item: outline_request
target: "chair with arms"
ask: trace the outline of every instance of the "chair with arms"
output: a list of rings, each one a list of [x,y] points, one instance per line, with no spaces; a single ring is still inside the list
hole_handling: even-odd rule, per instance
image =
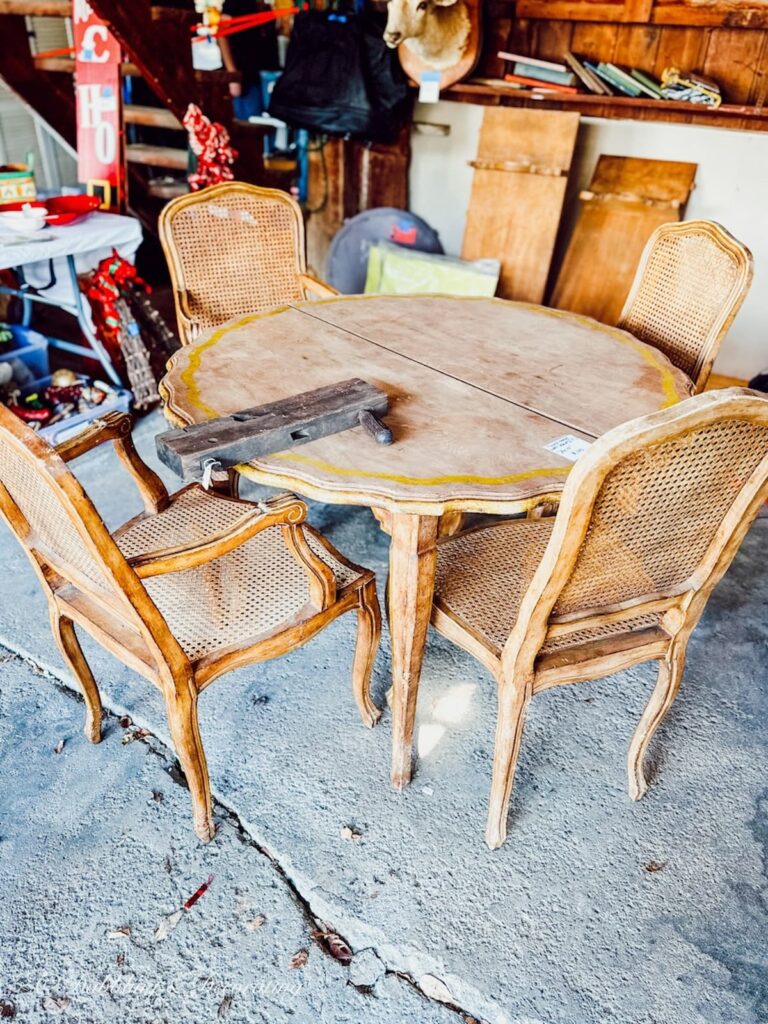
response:
[[[197,706],[200,693],[217,677],[234,668],[281,655],[301,645],[346,611],[358,612],[358,632],[353,671],[353,691],[365,724],[372,727],[380,715],[369,696],[369,683],[380,632],[380,615],[373,574],[347,561],[305,522],[306,505],[290,494],[256,504],[214,494],[194,484],[170,496],[159,478],[141,461],[132,443],[130,416],[111,413],[83,433],[54,450],[8,410],[0,406],[0,511],[29,557],[47,597],[53,635],[69,668],[80,684],[86,703],[86,734],[93,743],[100,740],[101,703],[98,688],[76,638],[75,622],[118,658],[160,687],[166,705],[171,735],[191,791],[195,832],[205,842],[214,835],[208,770],[199,731]],[[147,511],[110,533],[66,463],[105,441],[111,441],[140,490]]]
[[[696,394],[704,390],[722,341],[748,293],[752,278],[753,264],[751,252],[718,223],[703,221],[671,222],[656,229],[646,244],[631,288],[617,325],[665,353],[674,365],[683,370],[693,380]]]
[[[172,200],[162,211],[159,220],[159,233],[171,276],[181,345],[189,344],[202,332],[238,316],[257,312],[292,301],[331,297],[339,292],[306,273],[304,224],[300,206],[290,195],[277,189],[263,188],[240,182],[225,182]]]
[[[657,683],[632,739],[628,759],[630,797],[638,800],[648,788],[641,763],[650,741],[676,696],[683,671],[688,640],[714,587],[731,562],[751,522],[768,496],[768,397],[736,388],[702,394],[658,413],[621,425],[597,441],[576,463],[567,480],[556,519],[506,521],[440,541],[432,622],[436,629],[480,660],[493,673],[498,685],[498,714],[486,842],[494,849],[505,840],[507,814],[527,706],[533,695],[556,685],[595,679],[649,660],[660,662]]]

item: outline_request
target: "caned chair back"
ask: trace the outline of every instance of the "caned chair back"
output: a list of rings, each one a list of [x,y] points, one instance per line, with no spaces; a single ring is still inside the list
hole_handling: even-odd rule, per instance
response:
[[[151,648],[157,642],[183,654],[154,607],[143,585],[128,564],[93,504],[79,482],[53,448],[6,408],[0,405],[0,512],[30,558],[44,584],[53,575],[61,578],[144,636]]]
[[[700,593],[707,596],[730,562],[752,519],[768,496],[768,397],[735,387],[694,397],[666,410],[620,426],[599,439],[574,467],[567,481],[549,544],[524,600],[512,637],[517,644],[531,631],[542,643],[551,624],[590,619],[591,625],[621,620],[676,608],[686,615]]]
[[[200,332],[238,316],[261,311],[304,296],[299,275],[306,270],[303,218],[298,203],[283,191],[237,182],[226,182],[173,200],[162,211],[159,221],[160,238],[168,263],[173,285],[181,342],[186,345]]]
[[[698,392],[703,390],[722,341],[749,290],[752,277],[752,256],[748,249],[718,224],[704,220],[669,223],[656,229],[646,244],[634,281],[618,323],[620,327],[665,353],[672,362],[692,379]]]

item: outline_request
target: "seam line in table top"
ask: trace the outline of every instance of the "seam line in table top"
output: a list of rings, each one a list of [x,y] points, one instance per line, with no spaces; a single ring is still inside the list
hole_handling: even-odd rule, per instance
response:
[[[405,359],[434,372],[442,375],[504,402],[539,416],[559,425],[596,439],[599,435],[553,416],[538,409],[496,393],[439,368],[373,340],[350,329],[328,321],[316,315],[312,311],[300,306],[290,303],[291,308],[310,317],[327,326],[332,327],[382,350]]]

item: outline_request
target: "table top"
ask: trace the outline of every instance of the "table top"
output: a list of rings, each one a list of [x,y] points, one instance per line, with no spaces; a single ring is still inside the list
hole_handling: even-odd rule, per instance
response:
[[[573,461],[544,447],[567,434],[590,442],[619,423],[675,403],[691,394],[692,382],[661,353],[625,332],[572,313],[497,299],[438,296],[348,296],[317,302],[291,304],[263,313],[240,317],[210,331],[172,357],[162,385],[168,419],[177,427],[200,422],[352,377],[360,377],[384,389],[391,398],[386,420],[396,439],[390,447],[378,446],[360,427],[254,461],[241,471],[259,482],[287,487],[318,500],[437,515],[450,510],[514,512],[560,492]]]
[[[96,211],[79,221],[58,227],[46,227],[31,236],[23,236],[0,225],[0,267],[13,267],[38,263],[45,260],[46,267],[49,260],[71,255],[76,256],[115,247],[129,249],[134,252],[143,239],[140,222],[132,217]]]

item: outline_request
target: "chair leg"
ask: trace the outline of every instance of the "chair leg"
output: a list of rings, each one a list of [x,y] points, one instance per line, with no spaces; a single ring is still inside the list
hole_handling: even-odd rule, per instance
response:
[[[505,684],[502,680],[499,691],[499,701],[490,797],[485,838],[490,849],[500,848],[506,839],[508,810],[522,737],[525,713],[531,696],[531,686],[515,682]]]
[[[225,497],[237,498],[239,496],[240,474],[234,469],[226,469],[226,476],[221,475],[211,480],[211,490]]]
[[[381,614],[374,581],[372,580],[360,589],[359,593],[357,637],[353,668],[353,693],[364,724],[371,729],[381,718],[381,711],[372,701],[370,695],[370,684],[374,661],[381,635]]]
[[[193,810],[194,830],[201,841],[208,842],[215,836],[215,830],[212,817],[212,805],[209,778],[205,755],[199,731],[197,708],[198,697],[191,682],[184,681],[174,692],[166,696],[166,704],[171,736],[190,790]]]
[[[49,608],[49,617],[53,635],[64,660],[80,687],[86,706],[85,735],[93,743],[98,743],[101,738],[102,705],[98,688],[77,638],[72,620],[61,616],[55,605],[51,604]]]
[[[644,796],[648,787],[643,768],[643,763],[646,752],[652,738],[673,703],[678,692],[685,662],[685,646],[672,644],[665,660],[660,663],[657,681],[650,698],[633,735],[628,752],[628,785],[630,798],[637,801]]]

